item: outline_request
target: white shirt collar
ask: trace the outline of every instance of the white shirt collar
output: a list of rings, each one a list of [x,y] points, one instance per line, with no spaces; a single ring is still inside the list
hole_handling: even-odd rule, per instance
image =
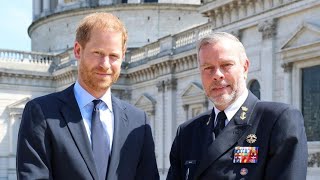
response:
[[[246,88],[243,93],[237,98],[235,102],[228,106],[224,111],[227,117],[228,122],[230,121],[240,108],[243,104],[247,98],[248,96],[248,91]],[[217,114],[221,111],[219,110],[214,106],[215,115],[217,116]]]
[[[76,99],[80,108],[83,108],[90,103],[96,98],[93,96],[88,92],[80,85],[78,81],[77,80],[74,86],[74,91]],[[108,90],[106,92],[100,99],[107,105],[108,109],[112,112],[112,108],[111,91],[109,87]]]

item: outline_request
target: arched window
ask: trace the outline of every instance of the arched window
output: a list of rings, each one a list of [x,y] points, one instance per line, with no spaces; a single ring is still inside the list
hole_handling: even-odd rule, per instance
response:
[[[253,80],[250,85],[249,89],[259,100],[260,98],[260,85],[258,81],[257,80]]]

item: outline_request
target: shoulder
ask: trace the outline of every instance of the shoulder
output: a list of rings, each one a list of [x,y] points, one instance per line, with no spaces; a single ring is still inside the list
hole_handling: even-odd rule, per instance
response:
[[[29,101],[26,105],[26,107],[31,106],[37,106],[42,109],[46,109],[51,110],[49,109],[54,109],[54,107],[61,107],[63,103],[68,103],[72,102],[74,98],[73,85],[61,91],[52,93],[45,95],[37,97]]]
[[[203,113],[202,113],[185,122],[180,125],[179,126],[179,130],[191,131],[198,126],[202,126],[206,124],[209,119],[211,112],[212,111],[208,111]]]
[[[261,101],[259,101],[257,105],[258,105],[258,108],[262,108],[264,112],[270,115],[276,116],[288,111],[299,111],[299,110],[291,105],[279,102]]]

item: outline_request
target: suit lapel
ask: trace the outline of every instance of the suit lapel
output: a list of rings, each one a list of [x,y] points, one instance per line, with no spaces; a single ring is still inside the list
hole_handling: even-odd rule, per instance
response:
[[[64,101],[65,105],[61,107],[61,112],[64,117],[64,119],[72,136],[74,141],[80,152],[80,153],[84,160],[93,178],[94,179],[98,179],[92,152],[86,131],[83,123],[82,116],[75,98],[73,89],[74,85],[72,85],[61,93],[60,99]]]
[[[125,106],[120,102],[121,101],[113,96],[112,97],[112,103],[114,118],[114,132],[113,137],[112,148],[109,166],[108,167],[108,172],[107,179],[115,179],[117,169],[119,164],[121,149],[126,139],[126,133],[123,132],[127,132],[128,124],[129,122],[126,114],[125,113]]]
[[[195,179],[197,179],[209,166],[226,153],[230,150],[249,128],[251,126],[249,122],[250,122],[251,115],[255,106],[257,99],[254,95],[249,92],[248,97],[244,103],[231,120],[223,130],[219,136],[213,141],[211,145],[209,145],[208,150],[204,155],[195,174]]]

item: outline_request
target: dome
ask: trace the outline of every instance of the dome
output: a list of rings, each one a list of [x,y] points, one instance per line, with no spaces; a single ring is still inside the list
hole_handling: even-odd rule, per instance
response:
[[[200,4],[200,0],[113,0],[33,0],[33,21],[28,30],[29,35],[31,39],[31,43],[32,51],[51,52],[62,52],[69,48],[73,47],[75,36],[75,30],[80,20],[85,16],[94,12],[108,12],[114,14],[122,20],[127,28],[129,37],[128,44],[128,49],[134,49],[158,40],[159,38],[182,31],[196,25],[202,24],[208,20],[197,11]]]

